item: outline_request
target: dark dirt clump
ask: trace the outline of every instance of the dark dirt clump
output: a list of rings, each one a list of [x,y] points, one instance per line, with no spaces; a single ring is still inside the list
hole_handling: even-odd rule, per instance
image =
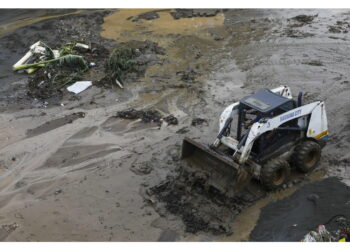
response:
[[[163,117],[161,113],[159,111],[152,109],[145,111],[141,110],[130,109],[126,110],[117,112],[116,117],[115,115],[116,118],[131,119],[141,119],[143,123],[148,123],[153,122],[159,124],[157,125],[161,125],[163,119],[165,121],[170,125],[175,125],[179,124],[177,118],[172,115],[170,115]]]
[[[163,118],[164,122],[165,121],[170,125],[177,125],[178,123],[178,119],[172,115],[170,115]]]
[[[319,15],[317,14],[315,15],[299,15],[292,18],[289,20],[293,20],[299,22],[299,27],[304,25],[312,23],[312,21]],[[295,24],[294,27],[296,27]]]
[[[301,64],[305,64],[313,66],[323,66],[323,63],[321,61],[315,60],[313,60],[311,61],[304,62]]]
[[[184,71],[180,71],[176,72],[176,74],[181,76],[181,80],[187,82],[191,83],[195,82],[195,80],[198,75],[198,73],[192,69],[190,70]]]
[[[198,118],[194,118],[191,123],[192,126],[195,126],[200,125],[204,123],[206,123],[208,126],[208,123],[206,119]]]
[[[316,34],[314,34],[307,32],[303,32],[298,30],[292,29],[287,29],[284,31],[284,35],[288,37],[295,38],[303,38],[312,37]]]
[[[217,9],[177,9],[175,10],[177,11],[169,13],[173,16],[174,19],[186,18],[199,17],[209,17],[217,15],[221,10]]]
[[[183,127],[185,128],[182,128],[175,132],[178,134],[184,134],[189,132],[190,131],[187,127]]]
[[[332,33],[348,33],[349,27],[350,29],[350,24],[348,22],[342,21],[337,21],[335,25],[329,26],[329,27],[328,31]]]
[[[143,13],[137,16],[137,17],[131,20],[134,22],[136,22],[140,20],[141,19],[147,20],[151,20],[159,18],[159,14],[157,12],[151,11],[149,12]]]
[[[187,233],[195,233],[200,231],[209,232],[215,235],[225,234],[229,235],[233,233],[231,229],[231,224],[234,218],[247,206],[253,201],[250,196],[246,194],[238,195],[232,198],[227,197],[218,190],[212,186],[207,185],[205,177],[199,174],[186,171],[182,168],[180,168],[178,176],[168,178],[163,182],[149,189],[148,194],[157,198],[160,202],[164,203],[167,211],[180,217],[185,225]]]
[[[324,224],[328,230],[334,230],[336,226],[331,222],[335,216],[341,215],[350,219],[350,190],[348,186],[340,181],[335,177],[331,177],[315,183],[308,184],[302,187],[292,195],[288,197],[268,205],[262,209],[260,217],[256,226],[250,235],[250,240],[255,241],[300,241],[309,231],[314,230],[319,225]]]
[[[118,118],[129,119],[140,119],[145,123],[153,122],[158,123],[160,123],[161,116],[160,112],[156,110],[140,111],[133,109],[128,109],[130,110],[121,111],[117,112],[116,116],[114,116]]]

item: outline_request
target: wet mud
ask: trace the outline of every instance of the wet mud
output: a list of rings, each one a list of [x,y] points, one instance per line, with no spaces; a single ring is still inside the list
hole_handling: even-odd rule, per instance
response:
[[[74,120],[85,117],[85,113],[83,112],[79,112],[77,113],[73,113],[69,115],[64,116],[64,117],[49,121],[43,124],[38,127],[31,129],[28,130],[26,134],[30,137],[39,135],[43,133],[45,133],[51,130],[58,128],[58,127],[66,125],[66,124],[74,122]]]
[[[255,241],[301,241],[308,232],[315,229],[318,225],[325,225],[327,230],[331,231],[337,229],[335,223],[331,224],[331,220],[336,216],[343,216],[348,219],[350,215],[349,203],[350,195],[350,188],[335,177],[322,180],[302,187],[290,196],[278,201],[269,204],[261,210],[261,214],[256,226],[250,235],[250,240]]]
[[[349,123],[349,58],[347,25],[349,10],[277,10],[200,10],[122,9],[72,13],[53,13],[56,17],[44,19],[39,18],[16,20],[16,12],[7,13],[7,19],[17,23],[0,36],[0,77],[2,94],[0,98],[0,209],[2,215],[0,225],[16,225],[16,230],[0,230],[1,240],[10,241],[232,241],[272,239],[271,235],[265,235],[267,221],[275,222],[274,233],[279,226],[283,229],[276,239],[300,240],[285,231],[289,225],[278,225],[277,220],[263,210],[271,205],[279,218],[286,217],[292,212],[294,220],[312,229],[326,213],[316,211],[314,220],[310,212],[316,207],[300,193],[292,199],[288,200],[313,179],[299,173],[280,191],[267,194],[257,181],[252,181],[248,191],[235,199],[231,199],[204,184],[202,176],[181,169],[187,163],[179,158],[184,135],[203,143],[211,143],[217,134],[219,115],[226,106],[262,88],[273,88],[283,84],[291,87],[294,96],[302,90],[304,103],[320,100],[325,100],[329,125],[330,139],[323,151],[318,170],[323,173],[316,178],[336,176],[350,186]],[[89,41],[105,51],[96,60],[96,68],[92,68],[83,80],[93,80],[93,86],[76,96],[64,91],[48,101],[28,95],[28,76],[12,73],[12,65],[38,40],[46,41],[52,48],[73,40]],[[104,61],[113,49],[125,45],[135,44],[140,53],[133,59],[140,68],[125,75],[123,88],[112,85],[110,81],[100,82],[107,73]],[[321,184],[320,200],[328,196],[326,186],[334,197],[340,183],[327,181],[305,189],[313,192]],[[114,116],[119,112],[131,110],[140,111],[156,110],[160,113],[145,117],[148,122],[142,122],[143,115],[129,119]],[[273,207],[279,199],[292,208],[304,201],[310,219],[283,207]],[[151,120],[166,120],[160,125]],[[0,27],[4,28],[5,21],[0,18]],[[329,30],[333,25],[342,32]],[[303,224],[304,219],[312,224]]]
[[[256,197],[249,192],[245,192],[232,198],[228,197],[212,186],[207,187],[205,183],[205,178],[198,173],[190,173],[181,169],[181,174],[172,180],[171,178],[156,186],[151,188],[148,194],[155,197],[165,204],[165,209],[172,214],[180,217],[185,225],[185,231],[189,233],[207,232],[216,235],[230,235],[233,233],[231,229],[231,223],[240,212],[255,201]]]

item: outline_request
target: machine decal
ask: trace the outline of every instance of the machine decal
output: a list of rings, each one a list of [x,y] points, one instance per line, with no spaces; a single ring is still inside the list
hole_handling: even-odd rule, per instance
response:
[[[280,116],[280,122],[286,120],[297,116],[301,114],[301,109],[299,109],[297,110],[292,112],[284,115]]]
[[[326,130],[324,131],[319,134],[313,137],[316,139],[320,139],[324,137],[327,136],[328,136],[328,130]],[[327,138],[329,137],[325,137]]]

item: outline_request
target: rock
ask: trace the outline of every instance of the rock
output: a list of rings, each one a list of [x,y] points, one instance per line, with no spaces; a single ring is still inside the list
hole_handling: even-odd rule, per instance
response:
[[[189,130],[187,127],[184,127],[179,130],[175,132],[178,134],[184,134],[190,131]]]
[[[194,118],[191,123],[192,126],[195,126],[200,125],[204,123],[206,123],[208,126],[208,123],[206,119],[198,118]]]
[[[170,125],[177,125],[178,123],[178,119],[172,115],[170,115],[163,118],[164,122],[165,121]]]
[[[313,202],[316,203],[316,202],[320,197],[316,194],[311,194],[307,196],[307,198],[308,200]]]
[[[151,164],[147,162],[147,163],[142,164],[132,165],[130,168],[131,171],[138,175],[145,175],[150,174],[153,169],[154,168],[150,165]]]
[[[55,191],[54,194],[57,195],[61,193],[62,193],[62,189],[59,189]]]

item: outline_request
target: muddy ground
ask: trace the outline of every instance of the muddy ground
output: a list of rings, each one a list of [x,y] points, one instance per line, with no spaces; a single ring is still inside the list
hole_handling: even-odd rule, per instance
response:
[[[1,10],[7,17],[0,19],[0,78],[2,94],[0,98],[0,239],[7,241],[232,241],[253,240],[299,240],[295,238],[258,238],[266,229],[266,221],[270,218],[264,212],[260,214],[261,208],[292,195],[309,183],[332,175],[350,186],[349,87],[349,27],[350,11],[344,10],[133,10],[121,10],[73,11]],[[315,173],[306,176],[295,173],[293,180],[282,190],[268,194],[256,183],[241,196],[230,200],[213,190],[207,190],[201,186],[202,177],[184,171],[184,162],[179,159],[183,136],[188,136],[204,143],[210,143],[218,131],[218,117],[225,106],[261,88],[272,88],[281,85],[289,85],[295,95],[302,90],[304,94],[304,101],[325,100],[329,122],[330,140],[324,149],[320,165]],[[28,94],[28,75],[14,74],[11,67],[35,41],[41,40],[53,47],[77,39],[88,40],[110,51],[119,44],[134,41],[143,43],[147,40],[162,48],[162,53],[141,53],[138,59],[144,70],[141,74],[129,74],[123,88],[105,86],[98,81],[103,75],[103,59],[90,76],[95,79],[93,86],[78,95],[71,94],[64,90],[53,98],[39,99]],[[142,114],[132,119],[120,118],[120,112],[131,109],[141,111],[154,110],[158,115],[156,120],[142,121]],[[320,216],[311,221],[315,227],[326,219]],[[167,122],[158,117],[175,117],[178,123]],[[285,214],[285,207],[276,207],[275,214]],[[299,202],[305,197],[296,195]]]

